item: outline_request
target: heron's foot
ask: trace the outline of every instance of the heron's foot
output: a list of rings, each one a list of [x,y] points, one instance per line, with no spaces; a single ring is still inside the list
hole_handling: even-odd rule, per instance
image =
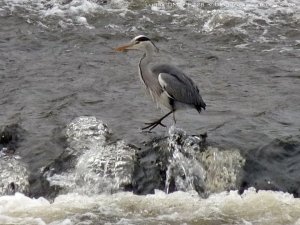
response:
[[[144,130],[149,129],[149,131],[150,131],[155,128],[155,127],[159,125],[163,127],[165,127],[167,126],[161,123],[162,119],[158,120],[154,122],[145,123],[145,125],[149,125],[141,129]]]

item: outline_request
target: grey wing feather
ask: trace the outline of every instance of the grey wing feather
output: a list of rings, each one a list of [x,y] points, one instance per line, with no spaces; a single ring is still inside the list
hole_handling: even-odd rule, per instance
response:
[[[174,67],[167,65],[160,65],[153,68],[153,73],[158,73],[158,80],[163,90],[168,94],[170,98],[172,98],[177,101],[187,104],[194,105],[196,109],[200,112],[202,107],[204,110],[206,105],[204,102],[199,92],[198,88],[191,79],[178,69]]]

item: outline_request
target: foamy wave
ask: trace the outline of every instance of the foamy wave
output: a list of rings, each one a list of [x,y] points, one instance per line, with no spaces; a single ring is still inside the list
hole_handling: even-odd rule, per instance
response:
[[[89,23],[87,17],[92,16],[96,14],[104,14],[111,11],[116,12],[122,12],[123,10],[127,10],[128,3],[126,1],[114,0],[109,1],[85,0],[52,0],[48,1],[42,0],[6,0],[1,4],[0,2],[0,11],[5,11],[9,14],[17,15],[25,18],[27,22],[31,23],[35,22],[40,23],[46,27],[49,25],[47,20],[54,18],[59,19],[58,25],[64,28],[75,25],[82,25],[88,28],[94,28]]]
[[[298,21],[299,19],[299,10],[297,10],[299,6],[299,2],[295,1],[285,0],[287,1],[280,1],[280,2],[271,0],[263,2],[254,0],[248,0],[243,2],[229,1],[219,1],[212,3],[207,3],[208,6],[214,7],[214,9],[208,11],[208,18],[206,23],[204,24],[203,29],[204,31],[209,32],[215,29],[222,28],[231,27],[235,27],[241,25],[253,25],[256,27],[262,27],[266,25],[282,23],[282,18],[286,15],[290,16],[290,19]],[[193,6],[193,9],[204,10],[205,4],[201,5],[197,4]]]
[[[25,224],[24,221],[28,224],[81,224],[84,222],[87,224],[106,221],[110,224],[139,224],[139,221],[143,221],[143,224],[169,223],[171,221],[176,221],[182,223],[200,223],[205,220],[207,224],[215,224],[220,222],[228,224],[298,224],[300,220],[299,212],[300,204],[300,200],[286,193],[270,191],[261,191],[257,192],[250,187],[243,195],[239,195],[236,191],[226,192],[215,194],[206,199],[202,199],[195,193],[176,192],[169,194],[159,191],[154,194],[145,196],[138,196],[127,192],[123,192],[111,195],[105,194],[88,197],[89,196],[74,194],[59,195],[52,204],[44,198],[32,199],[23,195],[18,193],[13,196],[4,196],[0,197],[0,224]]]
[[[20,16],[33,21],[38,20],[47,26],[47,19],[52,18],[59,18],[61,26],[64,28],[70,25],[81,25],[89,28],[93,28],[89,21],[89,18],[110,13],[114,15],[125,16],[128,11],[137,13],[139,19],[142,8],[157,14],[165,14],[176,19],[178,12],[181,16],[177,22],[184,21],[185,23],[190,20],[191,25],[196,20],[195,26],[203,26],[203,31],[210,32],[216,29],[227,27],[236,26],[240,24],[253,24],[256,26],[263,26],[263,23],[270,24],[282,23],[286,14],[290,20],[299,22],[300,14],[299,10],[300,4],[297,0],[285,0],[281,1],[273,0],[269,0],[262,2],[258,0],[249,0],[237,2],[232,0],[216,1],[207,0],[199,1],[194,0],[190,1],[180,0],[176,0],[171,2],[159,1],[148,2],[148,1],[131,2],[126,0],[110,0],[105,1],[97,0],[53,0],[49,1],[41,0],[5,0],[0,6],[1,15],[5,11],[9,14],[16,14]]]

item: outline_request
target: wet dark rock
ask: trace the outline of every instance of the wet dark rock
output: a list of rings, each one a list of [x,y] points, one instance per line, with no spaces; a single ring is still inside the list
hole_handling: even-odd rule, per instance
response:
[[[9,195],[13,194],[17,192],[21,192],[27,194],[29,191],[29,173],[26,165],[22,161],[18,155],[15,155],[16,149],[17,151],[19,141],[21,141],[25,131],[17,124],[13,124],[0,128],[0,195]]]
[[[250,151],[243,158],[238,151],[233,149],[223,150],[212,148],[207,140],[207,135],[197,136],[189,136],[184,131],[174,128],[167,137],[156,138],[138,147],[104,138],[102,134],[110,136],[110,132],[103,133],[95,126],[91,124],[82,129],[77,129],[78,133],[68,133],[69,145],[60,157],[44,169],[44,189],[48,198],[54,198],[57,194],[72,191],[83,191],[87,194],[106,191],[114,192],[118,190],[132,191],[136,194],[147,194],[154,193],[156,188],[169,193],[180,190],[185,191],[193,190],[198,192],[202,197],[206,197],[210,194],[228,190],[234,190],[238,189],[240,194],[250,187],[254,187],[258,190],[265,190],[282,191],[292,193],[295,197],[299,197],[300,189],[299,165],[300,155],[300,137],[289,137],[275,140],[260,149]],[[12,191],[18,186],[12,182],[9,186]],[[125,155],[126,160],[115,156],[118,154]],[[98,155],[96,151],[105,151]],[[125,177],[125,183],[119,180]],[[120,181],[119,185],[115,186],[110,183],[115,184]],[[95,145],[98,150],[94,151]],[[90,165],[86,167],[82,164]],[[117,153],[121,149],[121,153]]]
[[[9,157],[8,156],[0,158],[0,195],[11,195],[16,193],[17,192],[21,192],[25,194],[29,194],[29,173],[27,168],[25,164],[19,159],[13,158],[15,157]]]
[[[88,193],[115,192],[119,190],[132,191],[137,194],[145,194],[154,193],[155,189],[159,189],[169,193],[175,191],[197,191],[201,196],[206,197],[210,194],[228,190],[239,190],[240,194],[249,187],[254,187],[258,190],[271,190],[288,192],[298,196],[300,192],[300,176],[298,172],[300,168],[300,137],[289,137],[275,140],[261,148],[252,150],[242,157],[238,150],[234,149],[221,150],[210,146],[206,135],[198,136],[189,136],[182,130],[174,127],[170,128],[168,137],[158,137],[138,147],[127,144],[125,142],[111,139],[111,133],[106,125],[92,117],[81,117],[70,124],[67,129],[67,146],[63,154],[44,170],[44,177],[50,184],[48,190],[52,197],[59,193],[73,191]],[[13,190],[14,185],[10,185]]]
[[[21,141],[22,132],[23,134],[24,130],[17,124],[11,124],[13,125],[3,126],[5,127],[0,127],[0,156],[1,158],[1,154],[7,155],[11,155],[14,154],[18,146],[18,142]]]
[[[147,143],[138,151],[137,150],[137,155],[134,167],[133,178],[132,182],[133,186],[133,192],[137,194],[147,194],[154,193],[155,189],[165,190],[165,185],[167,165],[169,154],[166,150],[165,152],[164,149],[167,149],[167,143],[166,138],[159,139],[155,138],[151,142]]]
[[[67,147],[61,156],[44,169],[43,177],[49,184],[48,191],[55,189],[55,193],[48,196],[52,196],[58,193],[77,192],[88,194],[94,194],[104,192],[115,192],[119,190],[132,190],[132,186],[131,182],[136,148],[134,146],[125,144],[122,140],[111,140],[111,133],[107,126],[102,121],[98,120],[94,117],[80,117],[75,119],[67,126],[65,134],[66,136]]]
[[[74,166],[74,161],[76,161],[77,156],[72,153],[74,152],[70,152],[68,148],[63,152],[63,153],[50,164],[43,168],[42,174],[40,174],[37,176],[30,176],[30,194],[32,197],[36,197],[43,196],[50,199],[54,199],[59,193],[62,189],[63,188],[58,185],[50,185],[49,181],[47,179],[48,176],[53,176],[54,174],[58,174],[62,172],[63,171],[67,171],[73,168]]]
[[[246,156],[246,162],[244,168],[244,174],[241,178],[239,192],[242,193],[246,189],[250,187],[254,187],[258,190],[270,190],[288,192],[292,194],[296,197],[299,197],[300,193],[300,176],[299,172],[300,168],[300,136],[293,137],[289,137],[277,139],[257,150],[250,151]]]
[[[92,194],[105,192],[132,191],[136,194],[147,194],[154,193],[156,189],[162,190],[168,193],[180,190],[183,191],[197,191],[201,196],[205,197],[212,193],[227,190],[236,189],[236,177],[244,164],[244,160],[236,150],[223,151],[210,147],[207,142],[207,134],[190,136],[186,134],[183,130],[173,127],[169,128],[169,135],[166,137],[159,137],[152,140],[139,147],[128,144],[121,140],[112,140],[110,131],[105,124],[93,117],[78,117],[66,127],[66,135],[67,147],[61,156],[43,170],[43,179],[47,185],[44,189],[51,193],[46,196],[51,198],[60,193],[77,192],[87,194]]]
[[[147,194],[154,193],[156,189],[162,190],[168,193],[176,191],[197,191],[202,197],[206,197],[213,193],[238,189],[240,194],[250,187],[254,187],[258,190],[269,190],[289,192],[298,197],[300,193],[300,176],[298,172],[300,168],[300,136],[277,139],[259,149],[253,149],[242,157],[238,150],[232,149],[221,150],[210,146],[207,134],[190,136],[180,129],[171,126],[167,137],[157,137],[139,147],[128,144],[121,140],[113,140],[111,132],[105,124],[93,117],[79,117],[67,126],[65,139],[65,149],[62,154],[49,165],[44,168],[41,176],[30,176],[26,166],[19,159],[7,154],[0,159],[1,180],[0,185],[0,194],[13,194],[17,192],[29,193],[32,197],[43,196],[52,199],[60,193],[77,192],[88,194],[92,194],[104,192],[132,191],[136,194]],[[6,148],[17,148],[21,129],[15,125],[1,129],[1,141],[2,155]]]
[[[182,130],[174,127],[169,129],[169,136],[161,139],[157,138],[148,143],[137,152],[137,159],[135,163],[135,168],[133,178],[133,192],[137,194],[145,194],[154,193],[155,189],[159,189],[169,193],[176,191],[189,191],[193,190],[199,193],[202,197],[206,197],[211,193],[220,192],[226,190],[236,189],[236,179],[242,169],[244,161],[237,150],[221,151],[215,148],[210,147],[207,141],[207,134],[189,136]]]

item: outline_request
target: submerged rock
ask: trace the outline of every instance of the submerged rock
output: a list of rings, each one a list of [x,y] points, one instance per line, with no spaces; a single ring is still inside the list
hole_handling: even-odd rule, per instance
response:
[[[132,176],[133,172],[135,156],[135,149],[122,141],[118,141],[110,143],[110,139],[111,133],[106,124],[94,117],[79,117],[70,123],[66,129],[66,134],[68,146],[63,154],[64,161],[57,161],[45,169],[44,175],[50,183],[51,186],[55,186],[59,188],[61,192],[82,192],[86,194],[92,194],[104,192],[114,192],[120,190],[124,190],[131,189]],[[62,163],[69,166],[65,170],[61,171]]]
[[[21,133],[25,132],[24,131],[18,124],[11,124],[11,125],[0,127],[0,156],[10,155],[14,154],[18,146],[18,143],[21,138]]]
[[[27,194],[29,191],[29,174],[26,166],[19,160],[13,157],[5,157],[0,159],[0,195],[5,195],[14,194],[17,192],[21,192]]]
[[[222,191],[236,188],[236,178],[242,167],[244,162],[238,151],[220,151],[215,148],[207,147],[205,143],[205,136],[201,138],[197,136],[189,136],[183,130],[172,127],[170,128],[168,137],[155,139],[140,148],[127,144],[123,141],[113,141],[111,137],[112,133],[104,123],[94,117],[79,117],[70,123],[66,129],[66,137],[68,145],[60,159],[45,169],[44,177],[49,181],[50,185],[61,192],[76,192],[88,194],[92,194],[104,192],[114,192],[122,190],[132,191],[137,194],[145,194],[154,193],[155,189],[163,190],[169,193],[178,190],[186,191],[195,190],[203,196],[207,196],[209,193]]]
[[[237,150],[233,150],[221,151],[205,144],[205,137],[193,136],[187,135],[183,130],[171,127],[169,131],[169,136],[164,139],[153,141],[153,148],[148,148],[139,159],[138,164],[135,171],[138,176],[134,176],[135,185],[136,189],[135,192],[144,194],[153,193],[155,189],[161,189],[166,191],[167,193],[179,190],[184,191],[196,190],[201,196],[205,197],[209,194],[237,188],[237,178],[241,171],[245,161]]]
[[[19,156],[15,154],[19,141],[22,140],[22,133],[25,131],[17,124],[12,124],[7,126],[0,128],[0,195],[6,195],[13,194],[17,192],[21,192],[27,194],[29,191],[29,173],[26,165],[21,161]]]
[[[239,192],[243,193],[246,188],[254,187],[258,190],[270,190],[288,192],[292,194],[296,197],[300,197],[300,172],[300,135],[292,137],[285,137],[276,139],[259,149],[255,149],[247,153],[246,157],[246,161],[244,169],[244,174],[241,181]]]
[[[220,149],[210,146],[206,141],[206,135],[196,136],[187,135],[185,131],[174,127],[170,128],[167,137],[156,137],[138,148],[126,143],[122,140],[115,140],[107,125],[94,117],[79,117],[74,120],[66,127],[65,132],[66,147],[62,154],[52,163],[43,169],[43,173],[39,180],[41,184],[38,188],[43,192],[34,192],[32,185],[33,181],[25,165],[14,153],[20,139],[20,127],[13,125],[1,129],[0,146],[0,195],[11,194],[18,192],[27,193],[36,197],[41,195],[36,193],[43,193],[46,197],[53,198],[59,193],[65,193],[74,192],[88,194],[96,194],[104,192],[131,191],[136,194],[145,194],[154,193],[157,188],[168,193],[176,191],[197,191],[201,196],[206,197],[210,194],[229,190],[238,189],[240,193],[250,187],[254,187],[258,190],[274,190],[292,193],[297,198],[300,194],[299,172],[300,148],[300,136],[288,137],[275,140],[259,149],[254,149],[243,155],[236,149]]]

